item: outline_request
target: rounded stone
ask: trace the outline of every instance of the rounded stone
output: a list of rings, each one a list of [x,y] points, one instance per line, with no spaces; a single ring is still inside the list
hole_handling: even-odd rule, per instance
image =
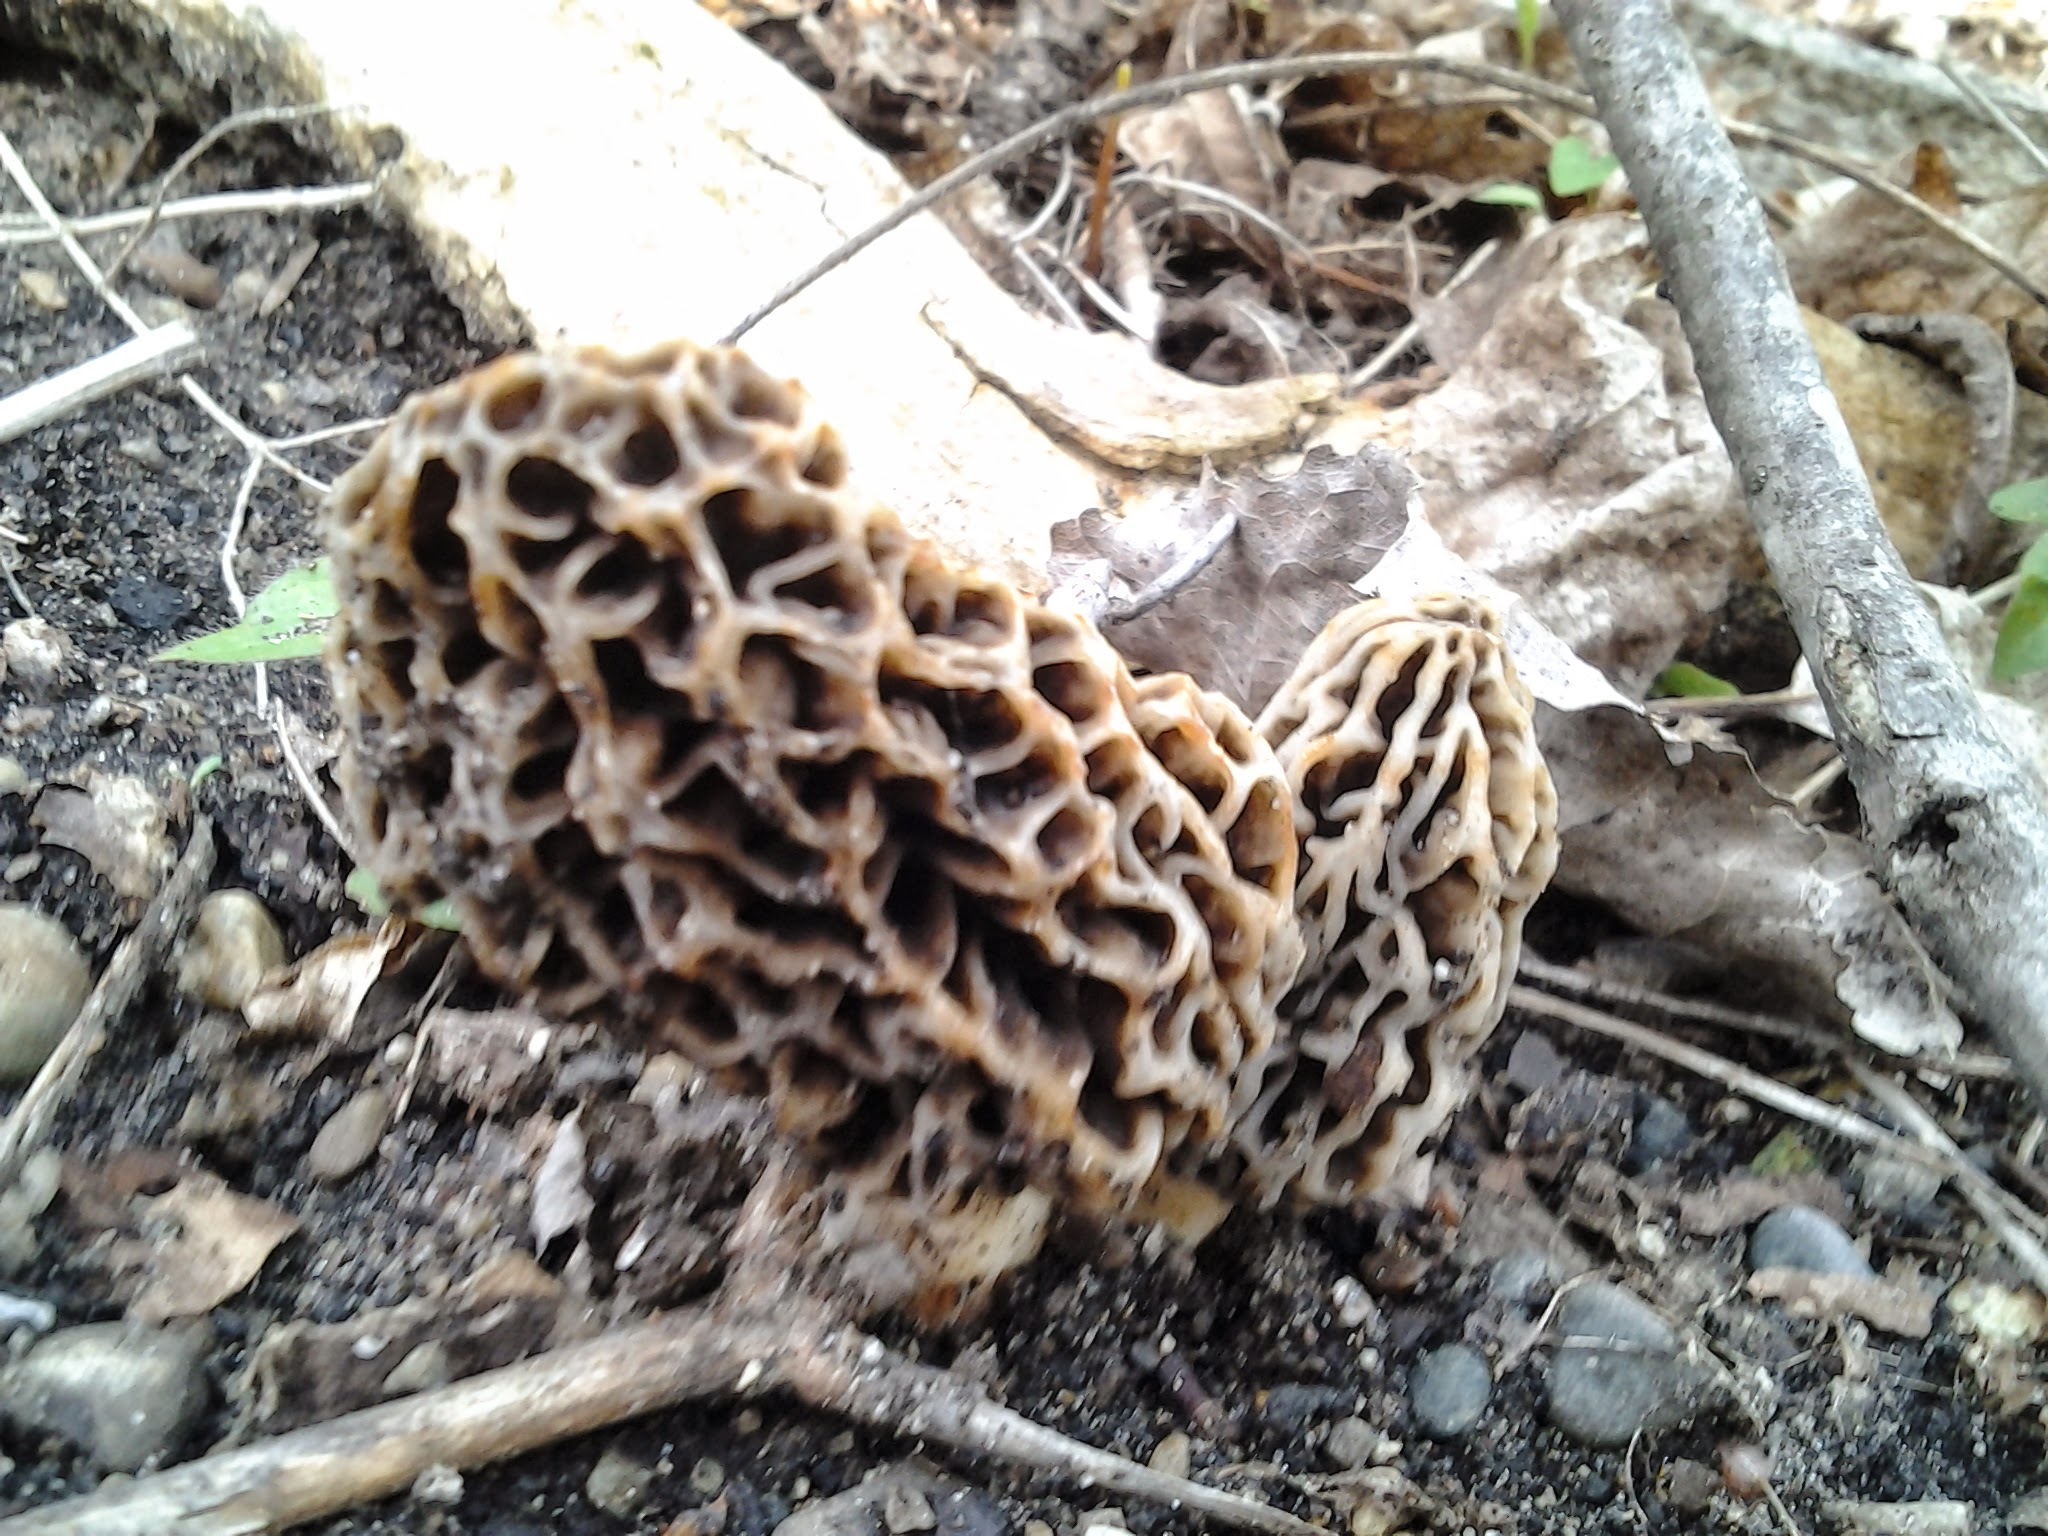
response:
[[[0,904],[0,1083],[23,1083],[34,1076],[61,1040],[92,989],[92,975],[84,953],[59,921],[22,904]]]
[[[1637,1114],[1623,1161],[1624,1171],[1632,1175],[1643,1174],[1683,1155],[1690,1148],[1693,1132],[1682,1111],[1661,1096],[1644,1092],[1639,1098]]]
[[[326,1183],[343,1179],[360,1169],[374,1153],[385,1129],[390,1109],[390,1098],[381,1088],[371,1087],[359,1092],[331,1116],[317,1134],[307,1154],[307,1168],[313,1177]]]
[[[1536,1249],[1521,1249],[1504,1254],[1494,1261],[1488,1276],[1487,1286],[1489,1294],[1497,1299],[1518,1307],[1531,1308],[1546,1300],[1555,1281],[1554,1270],[1547,1255]]]
[[[622,1519],[631,1518],[638,1512],[654,1479],[653,1470],[628,1456],[615,1446],[601,1454],[588,1476],[584,1488],[584,1496],[594,1508]]]
[[[1871,1277],[1875,1272],[1848,1234],[1831,1218],[1813,1207],[1793,1205],[1773,1210],[1760,1221],[1751,1236],[1750,1263],[1752,1271],[1781,1268],[1833,1275]]]
[[[32,699],[46,702],[57,693],[66,679],[71,652],[70,642],[65,634],[40,617],[13,621],[0,630],[0,658],[4,658],[6,677]]]
[[[1410,1398],[1416,1421],[1425,1433],[1441,1441],[1463,1437],[1479,1424],[1490,1401],[1493,1382],[1487,1361],[1479,1351],[1461,1343],[1436,1348],[1421,1358],[1410,1375]]]
[[[1348,1416],[1333,1423],[1328,1430],[1323,1447],[1325,1457],[1333,1467],[1341,1471],[1357,1469],[1369,1465],[1384,1437],[1367,1422],[1357,1416]]]
[[[269,971],[284,965],[287,955],[284,940],[276,920],[257,897],[245,890],[231,889],[212,892],[203,899],[179,962],[178,989],[213,1008],[237,1012]]]
[[[195,1424],[206,1403],[205,1332],[192,1327],[148,1328],[126,1322],[81,1325],[53,1333],[0,1373],[0,1411],[17,1423],[53,1434],[79,1445],[102,1469],[133,1472],[147,1461],[177,1448]]]
[[[1560,1302],[1554,1328],[1566,1341],[1553,1356],[1547,1375],[1549,1419],[1569,1436],[1592,1447],[1624,1446],[1639,1429],[1664,1427],[1683,1417],[1694,1382],[1678,1357],[1678,1337],[1649,1304],[1622,1286],[1593,1281],[1568,1291]]]

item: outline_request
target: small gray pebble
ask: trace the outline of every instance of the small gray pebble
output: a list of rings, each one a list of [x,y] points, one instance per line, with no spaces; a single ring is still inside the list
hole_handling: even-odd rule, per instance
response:
[[[205,1405],[205,1331],[193,1327],[151,1328],[125,1323],[99,1323],[68,1328],[49,1335],[23,1357],[0,1371],[0,1411],[18,1424],[57,1435],[82,1447],[104,1470],[133,1471],[152,1458],[176,1449],[193,1427]]]
[[[1418,1362],[1410,1376],[1410,1400],[1417,1422],[1426,1434],[1438,1439],[1455,1439],[1468,1433],[1480,1423],[1490,1400],[1492,1381],[1489,1365],[1479,1351],[1461,1343],[1433,1349]]]
[[[1336,1470],[1355,1470],[1369,1465],[1384,1437],[1369,1423],[1355,1415],[1338,1420],[1330,1426],[1323,1444],[1324,1456]]]
[[[1624,1171],[1632,1175],[1642,1174],[1683,1155],[1691,1145],[1692,1129],[1683,1112],[1660,1096],[1644,1092],[1639,1098],[1637,1114],[1623,1161]]]
[[[1548,1255],[1537,1249],[1522,1249],[1505,1254],[1495,1260],[1489,1273],[1487,1284],[1489,1295],[1518,1307],[1531,1308],[1547,1300],[1556,1280]]]
[[[1639,1429],[1666,1427],[1684,1418],[1698,1384],[1678,1357],[1678,1337],[1648,1303],[1624,1288],[1607,1282],[1590,1282],[1568,1291],[1559,1306],[1554,1331],[1569,1341],[1558,1348],[1547,1373],[1549,1417],[1563,1432],[1584,1444],[1599,1447],[1624,1446]]]
[[[24,1083],[34,1076],[65,1034],[92,988],[92,974],[83,952],[62,924],[35,909],[19,904],[0,904],[0,1083]]]
[[[1556,1084],[1567,1070],[1567,1061],[1546,1036],[1536,1030],[1526,1030],[1515,1039],[1510,1051],[1506,1072],[1508,1085],[1525,1093]]]
[[[225,889],[209,893],[201,903],[179,961],[177,980],[179,990],[216,1009],[238,1012],[268,972],[283,965],[287,957],[283,936],[274,917],[257,897],[244,889]]]
[[[66,634],[40,618],[16,620],[0,630],[0,659],[4,659],[5,675],[31,699],[47,701],[59,691],[68,674],[72,648]]]
[[[1190,1437],[1183,1431],[1175,1430],[1162,1437],[1148,1459],[1148,1466],[1154,1471],[1165,1475],[1183,1479],[1189,1476],[1192,1466],[1193,1445]]]
[[[11,756],[0,755],[0,796],[16,794],[23,790],[30,783],[27,772],[18,760]]]
[[[1894,1215],[1919,1215],[1932,1207],[1944,1183],[1942,1175],[1934,1169],[1867,1151],[1855,1159],[1853,1164],[1860,1201],[1868,1209]]]
[[[920,1488],[897,1483],[887,1490],[883,1503],[883,1525],[892,1536],[908,1536],[936,1529],[938,1521],[930,1500]]]
[[[633,1517],[641,1507],[654,1475],[652,1469],[636,1461],[614,1446],[604,1451],[592,1468],[584,1485],[584,1496],[594,1508],[623,1519]]]
[[[318,1132],[306,1157],[308,1171],[317,1179],[330,1183],[350,1176],[372,1157],[384,1132],[390,1109],[389,1096],[381,1089],[373,1087],[359,1092],[331,1116]]]
[[[1781,1207],[1765,1216],[1753,1231],[1750,1247],[1751,1271],[1786,1268],[1822,1274],[1869,1277],[1875,1272],[1849,1236],[1834,1220],[1815,1208],[1795,1205]]]
[[[1679,1458],[1668,1464],[1661,1479],[1661,1492],[1668,1508],[1681,1515],[1696,1515],[1705,1511],[1723,1487],[1723,1478],[1717,1470],[1695,1460]]]
[[[1297,1433],[1304,1430],[1316,1419],[1348,1411],[1356,1402],[1356,1393],[1347,1389],[1296,1383],[1284,1383],[1268,1390],[1260,1400],[1260,1416],[1268,1425],[1283,1432]]]

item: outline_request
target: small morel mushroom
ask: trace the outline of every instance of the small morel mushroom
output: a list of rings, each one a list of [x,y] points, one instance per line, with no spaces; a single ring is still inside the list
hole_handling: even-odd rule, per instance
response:
[[[1053,1208],[1155,1221],[1194,1241],[1238,1198],[1343,1201],[1400,1184],[1464,1092],[1463,1066],[1500,1015],[1525,913],[1555,863],[1554,801],[1496,619],[1465,599],[1363,604],[1333,619],[1256,729],[1234,705],[1179,675],[1135,677],[1087,619],[1045,608],[920,540],[846,489],[846,454],[804,395],[733,352],[676,345],[633,358],[591,351],[511,356],[411,401],[329,499],[327,534],[341,606],[327,654],[346,746],[339,773],[365,862],[401,911],[449,897],[482,969],[559,1020],[592,1020],[686,1056],[731,1090],[759,1097],[829,1181],[817,1235],[845,1252],[879,1237],[908,1259],[921,1312],[944,1316],[1036,1251]]]
[[[1227,1136],[1237,1073],[1272,1052],[1278,1002],[1297,972],[1294,804],[1272,750],[1235,707],[1178,676],[1135,679],[1089,622],[1032,604],[1004,582],[951,560],[845,490],[845,453],[805,396],[733,352],[678,345],[629,359],[594,351],[508,357],[409,403],[329,500],[328,540],[341,606],[327,655],[346,744],[340,775],[366,863],[401,910],[449,896],[483,970],[561,1020],[589,1019],[683,1053],[733,1090],[766,1097],[784,1131],[839,1180],[869,1227],[897,1220],[926,1281],[964,1293],[1034,1251],[1050,1206],[1173,1217],[1187,1194],[1179,1174]]]
[[[1366,601],[1333,617],[1261,715],[1259,728],[1276,749],[1294,795],[1301,856],[1296,908],[1307,948],[1298,981],[1281,1006],[1286,1025],[1273,1052],[1242,1074],[1233,1115],[1245,1182],[1267,1203],[1286,1193],[1314,1203],[1340,1203],[1421,1179],[1428,1166],[1418,1153],[1468,1095],[1467,1063],[1500,1020],[1517,966],[1524,916],[1555,870],[1556,796],[1535,740],[1532,702],[1507,656],[1500,618],[1483,603],[1460,596],[1430,596],[1407,602]]]

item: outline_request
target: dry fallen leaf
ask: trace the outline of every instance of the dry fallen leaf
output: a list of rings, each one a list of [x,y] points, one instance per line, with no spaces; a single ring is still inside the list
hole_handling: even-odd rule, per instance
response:
[[[339,935],[281,971],[271,973],[243,1005],[243,1016],[253,1033],[296,1033],[321,1036],[340,1044],[349,1038],[366,995],[386,970],[403,936],[403,925],[389,921],[376,932]]]
[[[579,1124],[579,1112],[573,1112],[557,1124],[549,1148],[533,1180],[530,1224],[536,1251],[544,1251],[556,1237],[579,1230],[594,1210],[594,1200],[584,1186],[586,1141]]]
[[[1847,1315],[1858,1316],[1877,1328],[1902,1337],[1920,1339],[1930,1334],[1936,1293],[1878,1276],[1827,1274],[1788,1268],[1765,1268],[1753,1274],[1747,1284],[1748,1293],[1756,1298],[1781,1300],[1792,1315],[1805,1318],[1837,1318]]]
[[[129,1317],[150,1323],[203,1315],[241,1291],[255,1278],[274,1249],[299,1228],[297,1219],[268,1202],[234,1192],[214,1175],[192,1172],[166,1194],[143,1201],[144,1225],[154,1239],[148,1279],[128,1307]]]
[[[1373,449],[1348,458],[1317,449],[1287,478],[1210,482],[1190,493],[1157,500],[1116,521],[1095,510],[1054,529],[1054,554],[1048,569],[1058,591],[1094,562],[1108,562],[1111,598],[1125,597],[1160,576],[1198,546],[1227,514],[1237,517],[1236,529],[1208,565],[1166,605],[1105,631],[1121,653],[1142,669],[1185,671],[1254,714],[1290,674],[1297,659],[1331,616],[1359,599],[1354,583],[1371,570],[1405,525],[1413,482],[1395,456]]]
[[[1960,1046],[1963,1028],[1944,1001],[1945,984],[1880,885],[1861,843],[1802,823],[1759,782],[1743,754],[1696,745],[1681,763],[1637,718],[1612,709],[1546,718],[1541,739],[1559,794],[1562,855],[1555,885],[1602,901],[1646,934],[1686,940],[1731,961],[1763,965],[1827,1012],[1848,1018],[1858,1035],[1881,1049],[1901,1054],[1946,1054]]]
[[[1452,551],[1527,600],[1538,619],[1624,691],[1638,698],[1706,617],[1720,607],[1751,536],[1729,461],[1707,414],[1673,311],[1654,294],[1655,270],[1639,219],[1606,215],[1558,224],[1493,263],[1472,282],[1436,305],[1426,325],[1434,355],[1451,369],[1445,383],[1407,411],[1402,427],[1428,519]]]
[[[52,785],[39,796],[32,819],[48,843],[80,853],[123,898],[144,899],[152,895],[174,857],[166,830],[166,809],[143,782],[130,776],[96,776],[85,790]]]

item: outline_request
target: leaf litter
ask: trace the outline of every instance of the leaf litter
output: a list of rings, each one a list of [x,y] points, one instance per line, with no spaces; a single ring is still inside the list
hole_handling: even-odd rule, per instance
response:
[[[1561,885],[1642,931],[1701,947],[1740,971],[1759,963],[1806,1005],[1892,1052],[1938,1056],[1961,1039],[1937,979],[1874,880],[1842,803],[1818,819],[1765,788],[1758,773],[1802,743],[1781,720],[1760,731],[1732,713],[1701,729],[1658,722],[1635,702],[1673,662],[1712,654],[1728,600],[1760,575],[1731,482],[1639,232],[1627,216],[1548,202],[1563,121],[1510,102],[1444,106],[1421,76],[1335,81],[1255,99],[1218,93],[1124,124],[1134,161],[1157,176],[1204,183],[1283,228],[1313,253],[1310,263],[1227,205],[1132,179],[1115,190],[1116,296],[1148,291],[1162,301],[1153,345],[1110,345],[1040,317],[997,335],[937,305],[930,317],[988,385],[1008,393],[1049,430],[1124,471],[1118,516],[1088,512],[1060,531],[1048,580],[1063,599],[1109,607],[1145,592],[1230,519],[1229,537],[1187,586],[1111,633],[1139,663],[1189,668],[1253,706],[1275,686],[1270,667],[1358,590],[1465,584],[1517,594],[1515,654],[1539,698],[1571,828]],[[824,60],[840,107],[916,174],[957,155],[1001,62],[1036,55],[1044,67],[1024,97],[1033,111],[1099,84],[1096,49],[1178,69],[1259,49],[1399,45],[1423,36],[1414,19],[1326,17],[1307,7],[1149,6],[1122,22],[1083,6],[1021,6],[1013,28],[996,12],[875,5],[734,9],[736,22],[786,28]],[[275,1021],[344,1045],[383,960],[359,949],[326,956],[272,1003]],[[530,1164],[536,1240],[587,1235],[594,1164],[573,1110]],[[1337,382],[1414,322],[1419,337],[1406,375],[1348,401]],[[1458,17],[1430,46],[1512,58],[1513,35],[1497,22]],[[1509,255],[1466,291],[1431,299],[1480,236],[1509,238]],[[1528,185],[1549,217],[1519,225],[1480,199],[1504,181]],[[1955,422],[1964,381],[1921,373],[1922,418]],[[2001,315],[1997,300],[1962,279],[1923,307]],[[1022,167],[1006,188],[1023,213],[1050,195],[1052,166]],[[1956,498],[1933,473],[1915,516],[1938,531]],[[478,1093],[488,1107],[532,1098],[534,1084],[511,1071]],[[1958,640],[1984,659],[1987,622],[1977,606],[1956,613]],[[1925,246],[1900,259],[1908,271],[1944,273],[1947,256]],[[1832,211],[1851,250],[1865,211],[1844,198]],[[1056,276],[1076,314],[1103,322],[1076,278]],[[1877,410],[1862,434],[1910,436],[1897,411]],[[2020,249],[2030,214],[1984,225]],[[1802,1282],[1808,1304],[1833,1314],[1856,1307]],[[2041,467],[2016,428],[2014,478]],[[1210,391],[1146,382],[1160,364]],[[2038,729],[2038,699],[2020,696],[2012,705]],[[1543,67],[1562,67],[1549,33]]]

